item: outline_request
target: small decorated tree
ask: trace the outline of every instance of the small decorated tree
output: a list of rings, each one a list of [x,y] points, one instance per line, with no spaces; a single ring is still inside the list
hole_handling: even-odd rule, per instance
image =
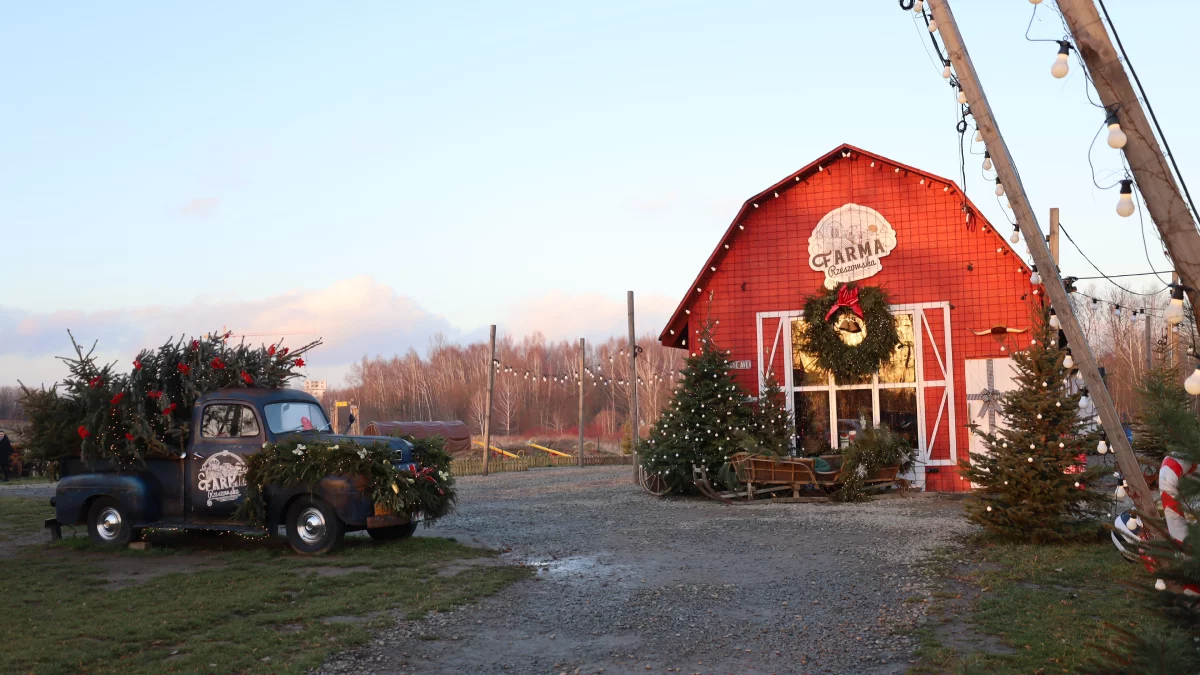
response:
[[[1072,393],[1066,384],[1070,370],[1063,365],[1066,354],[1049,324],[1049,313],[1044,309],[1036,316],[1030,348],[1013,354],[1018,388],[1002,395],[1000,407],[1009,427],[990,434],[973,429],[981,438],[987,452],[963,461],[963,476],[980,487],[967,505],[968,517],[994,535],[1040,543],[1066,540],[1095,530],[1092,518],[1101,514],[1107,495],[1087,489],[1099,476],[1100,469],[1088,470],[1080,459],[1097,446],[1098,436],[1087,429],[1091,422],[1079,416],[1081,393]]]
[[[759,453],[784,456],[792,452],[795,427],[792,415],[786,406],[786,397],[773,373],[768,375],[764,389],[758,398],[753,430],[753,435]]]
[[[641,456],[644,471],[659,477],[670,490],[685,493],[694,489],[692,474],[693,465],[706,467],[711,478],[717,476],[731,455],[742,450],[753,450],[755,444],[749,432],[754,420],[754,412],[746,402],[745,395],[730,374],[731,364],[726,355],[714,345],[711,323],[705,325],[699,338],[698,351],[686,360],[681,379],[667,410],[652,429]]]

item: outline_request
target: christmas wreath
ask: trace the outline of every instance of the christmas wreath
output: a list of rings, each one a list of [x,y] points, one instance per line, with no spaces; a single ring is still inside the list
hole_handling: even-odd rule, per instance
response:
[[[819,366],[832,373],[840,380],[852,380],[873,374],[892,355],[900,340],[889,306],[888,296],[881,288],[867,286],[861,287],[842,285],[835,289],[824,290],[807,298],[804,305],[805,322],[799,336],[799,349],[814,356]]]
[[[333,442],[308,440],[295,435],[275,443],[266,443],[261,451],[247,457],[247,494],[235,516],[261,525],[265,522],[266,512],[265,487],[269,485],[288,487],[300,485],[310,488],[323,477],[329,475],[363,476],[368,482],[365,490],[379,508],[395,513],[419,513],[427,522],[450,513],[456,498],[455,482],[450,470],[450,456],[444,449],[444,441],[441,437],[413,440],[413,459],[422,467],[414,472],[394,466],[395,451],[380,443],[364,446],[348,440]]]

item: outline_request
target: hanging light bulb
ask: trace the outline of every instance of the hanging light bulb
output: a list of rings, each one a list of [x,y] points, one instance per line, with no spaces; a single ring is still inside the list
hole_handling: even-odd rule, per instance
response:
[[[1157,579],[1154,586],[1156,590],[1161,591],[1166,590],[1166,585],[1163,579]]]
[[[1200,395],[1200,367],[1199,365],[1195,371],[1190,375],[1186,379],[1184,383],[1185,389],[1188,393],[1194,396]]]
[[[977,128],[976,132],[974,136],[974,142],[983,142],[983,138],[980,130]],[[985,150],[985,154],[986,156],[986,152]]]
[[[995,195],[999,197],[1004,195],[1005,193],[1004,187],[1000,179],[996,177],[995,182],[996,185],[995,190]]]
[[[1121,314],[1121,306],[1119,305],[1115,305],[1114,308],[1114,316],[1118,318],[1120,318]]]
[[[1119,123],[1119,119],[1115,110],[1107,114],[1106,122],[1109,132],[1107,139],[1108,145],[1114,149],[1121,149],[1126,145],[1127,137],[1121,128]]]
[[[1116,212],[1123,217],[1129,217],[1135,212],[1135,206],[1132,197],[1132,180],[1128,179],[1124,179],[1120,181],[1121,185],[1118,205],[1116,207]]]
[[[942,75],[944,79],[949,79],[952,73],[951,66],[947,64],[943,67]]]
[[[1090,405],[1090,401],[1087,388],[1086,387],[1081,390],[1081,396],[1078,404],[1080,409],[1086,409]]]
[[[1037,285],[1041,283],[1041,277],[1037,270],[1037,266],[1033,264],[1032,268],[1032,272],[1030,278],[1030,284]]]
[[[1019,226],[1014,225],[1014,229],[1012,234],[1009,239],[1011,243],[1016,244],[1020,242],[1020,233]]]
[[[966,96],[964,91],[960,88],[957,95],[957,102],[964,105],[967,101]]]
[[[1074,367],[1074,360],[1069,350],[1064,359],[1063,364],[1064,368],[1070,369]]]
[[[983,170],[988,171],[993,170],[993,163],[990,157],[990,152],[985,150],[984,159],[982,165]]]
[[[1069,51],[1071,47],[1070,43],[1066,41],[1058,41],[1059,45],[1059,49],[1056,57],[1051,69],[1051,75],[1057,79],[1063,79],[1069,72]]]
[[[931,34],[937,31],[937,24],[935,19],[931,18],[928,24],[928,29]]]
[[[1117,499],[1123,499],[1128,495],[1124,487],[1125,486],[1118,486],[1115,492]]]
[[[1032,4],[1036,5],[1041,3],[1043,1],[1041,0],[1029,0],[1031,4]]]
[[[1049,323],[1050,327],[1056,330],[1061,328],[1061,323],[1053,307],[1051,307],[1049,311]]]
[[[1168,307],[1164,313],[1164,317],[1168,324],[1175,326],[1181,323],[1185,316],[1183,304],[1184,287],[1178,283],[1172,286],[1172,295]]]
[[[924,10],[923,4],[923,0],[915,0],[913,11],[918,14],[923,12]]]
[[[1102,437],[1099,441],[1097,447],[1097,451],[1101,456],[1107,453],[1109,449],[1105,439]]]

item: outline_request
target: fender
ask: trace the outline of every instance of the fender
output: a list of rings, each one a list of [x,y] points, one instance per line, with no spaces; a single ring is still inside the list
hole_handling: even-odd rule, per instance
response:
[[[135,527],[146,526],[161,520],[161,506],[162,498],[158,483],[152,476],[109,473],[86,473],[65,476],[58,483],[54,502],[58,523],[69,525],[78,525],[86,523],[88,503],[97,496],[115,497],[128,512]]]
[[[267,486],[265,493],[267,505],[267,523],[268,531],[273,531],[284,522],[286,517],[285,508],[295,497],[305,494],[311,494],[329,503],[349,529],[361,529],[367,527],[369,518],[374,517],[374,504],[368,491],[365,477],[359,476],[330,475],[323,478],[311,487],[298,486],[282,489]]]

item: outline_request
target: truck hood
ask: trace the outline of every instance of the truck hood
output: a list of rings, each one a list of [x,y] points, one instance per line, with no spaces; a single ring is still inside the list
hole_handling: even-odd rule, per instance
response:
[[[399,461],[406,464],[413,462],[413,448],[412,444],[401,438],[382,436],[350,435],[323,433],[303,433],[302,438],[314,438],[323,442],[334,443],[341,441],[351,441],[366,446],[380,443],[397,451],[399,455]]]

